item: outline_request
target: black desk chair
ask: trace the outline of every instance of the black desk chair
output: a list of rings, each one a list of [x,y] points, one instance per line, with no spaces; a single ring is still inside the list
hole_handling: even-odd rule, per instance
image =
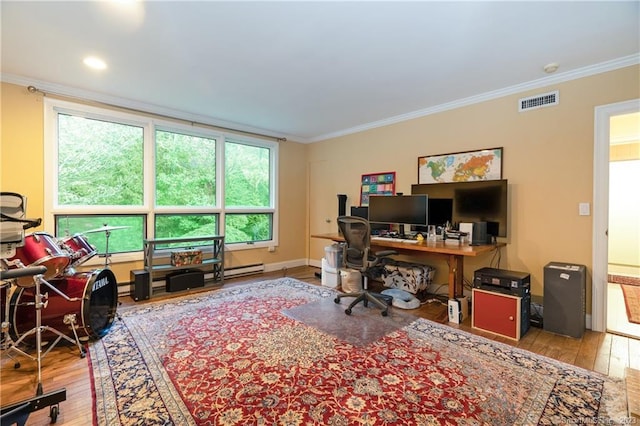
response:
[[[346,267],[359,270],[363,278],[363,290],[360,292],[340,294],[334,299],[335,303],[340,303],[340,299],[346,297],[356,297],[345,311],[345,314],[350,315],[354,306],[362,301],[366,308],[370,301],[382,309],[382,315],[387,316],[392,297],[368,291],[368,278],[381,275],[385,260],[389,256],[398,253],[393,250],[388,250],[372,253],[370,249],[370,242],[371,228],[368,220],[353,216],[340,216],[337,220],[339,228],[346,242],[343,251],[343,262]]]

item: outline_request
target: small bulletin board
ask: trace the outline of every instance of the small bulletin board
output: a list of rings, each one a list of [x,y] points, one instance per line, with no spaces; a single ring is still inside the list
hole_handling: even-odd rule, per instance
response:
[[[360,206],[369,206],[369,197],[372,195],[395,195],[395,172],[385,172],[383,173],[363,174],[361,180],[361,195]]]

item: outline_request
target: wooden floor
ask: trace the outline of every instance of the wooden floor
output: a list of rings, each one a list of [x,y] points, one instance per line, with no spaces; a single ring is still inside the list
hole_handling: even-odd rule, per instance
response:
[[[531,328],[521,340],[517,342],[488,333],[472,329],[468,318],[463,324],[450,326],[457,328],[584,368],[615,377],[624,377],[626,368],[640,369],[640,340],[612,334],[595,332],[587,330],[581,339],[572,338],[549,333],[537,328]],[[85,426],[92,423],[92,405],[90,376],[87,358],[80,358],[77,347],[58,345],[42,360],[42,381],[44,393],[66,388],[66,400],[60,404],[60,412],[56,424]],[[37,370],[35,362],[22,358],[20,369],[13,369],[13,361],[3,356],[0,380],[0,402],[2,406],[34,396],[37,382]],[[320,270],[310,267],[300,267],[277,273],[269,273],[225,280],[224,288],[240,283],[246,283],[281,277],[285,275],[310,283],[320,285],[320,281],[314,274]],[[424,318],[436,320],[446,315],[446,305],[435,302],[425,304],[410,313]],[[27,425],[45,425],[50,423],[48,407],[30,414]],[[121,297],[120,310],[124,310],[133,305],[138,305],[149,302],[135,302],[128,297]]]

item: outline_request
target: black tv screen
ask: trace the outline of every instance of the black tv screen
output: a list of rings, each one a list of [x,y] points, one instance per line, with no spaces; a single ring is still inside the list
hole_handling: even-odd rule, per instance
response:
[[[451,222],[456,225],[462,222],[487,222],[488,233],[494,236],[501,237],[507,237],[508,213],[508,180],[501,180],[424,184],[412,184],[412,194],[427,194],[430,199],[452,199],[452,207]]]
[[[429,225],[444,226],[448,222],[453,222],[453,199],[449,198],[434,198],[428,197],[428,217]]]
[[[373,222],[395,224],[428,225],[428,197],[425,195],[399,195],[397,196],[371,196],[369,200],[369,221]]]

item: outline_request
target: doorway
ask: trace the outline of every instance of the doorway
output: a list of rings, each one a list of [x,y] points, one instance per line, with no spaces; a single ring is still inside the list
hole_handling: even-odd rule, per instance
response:
[[[640,325],[628,321],[621,283],[640,276],[640,199],[637,193],[637,185],[640,168],[640,100],[625,102],[597,107],[595,117],[594,168],[593,272],[592,305],[592,329],[598,331],[608,331],[633,337],[640,338]]]

